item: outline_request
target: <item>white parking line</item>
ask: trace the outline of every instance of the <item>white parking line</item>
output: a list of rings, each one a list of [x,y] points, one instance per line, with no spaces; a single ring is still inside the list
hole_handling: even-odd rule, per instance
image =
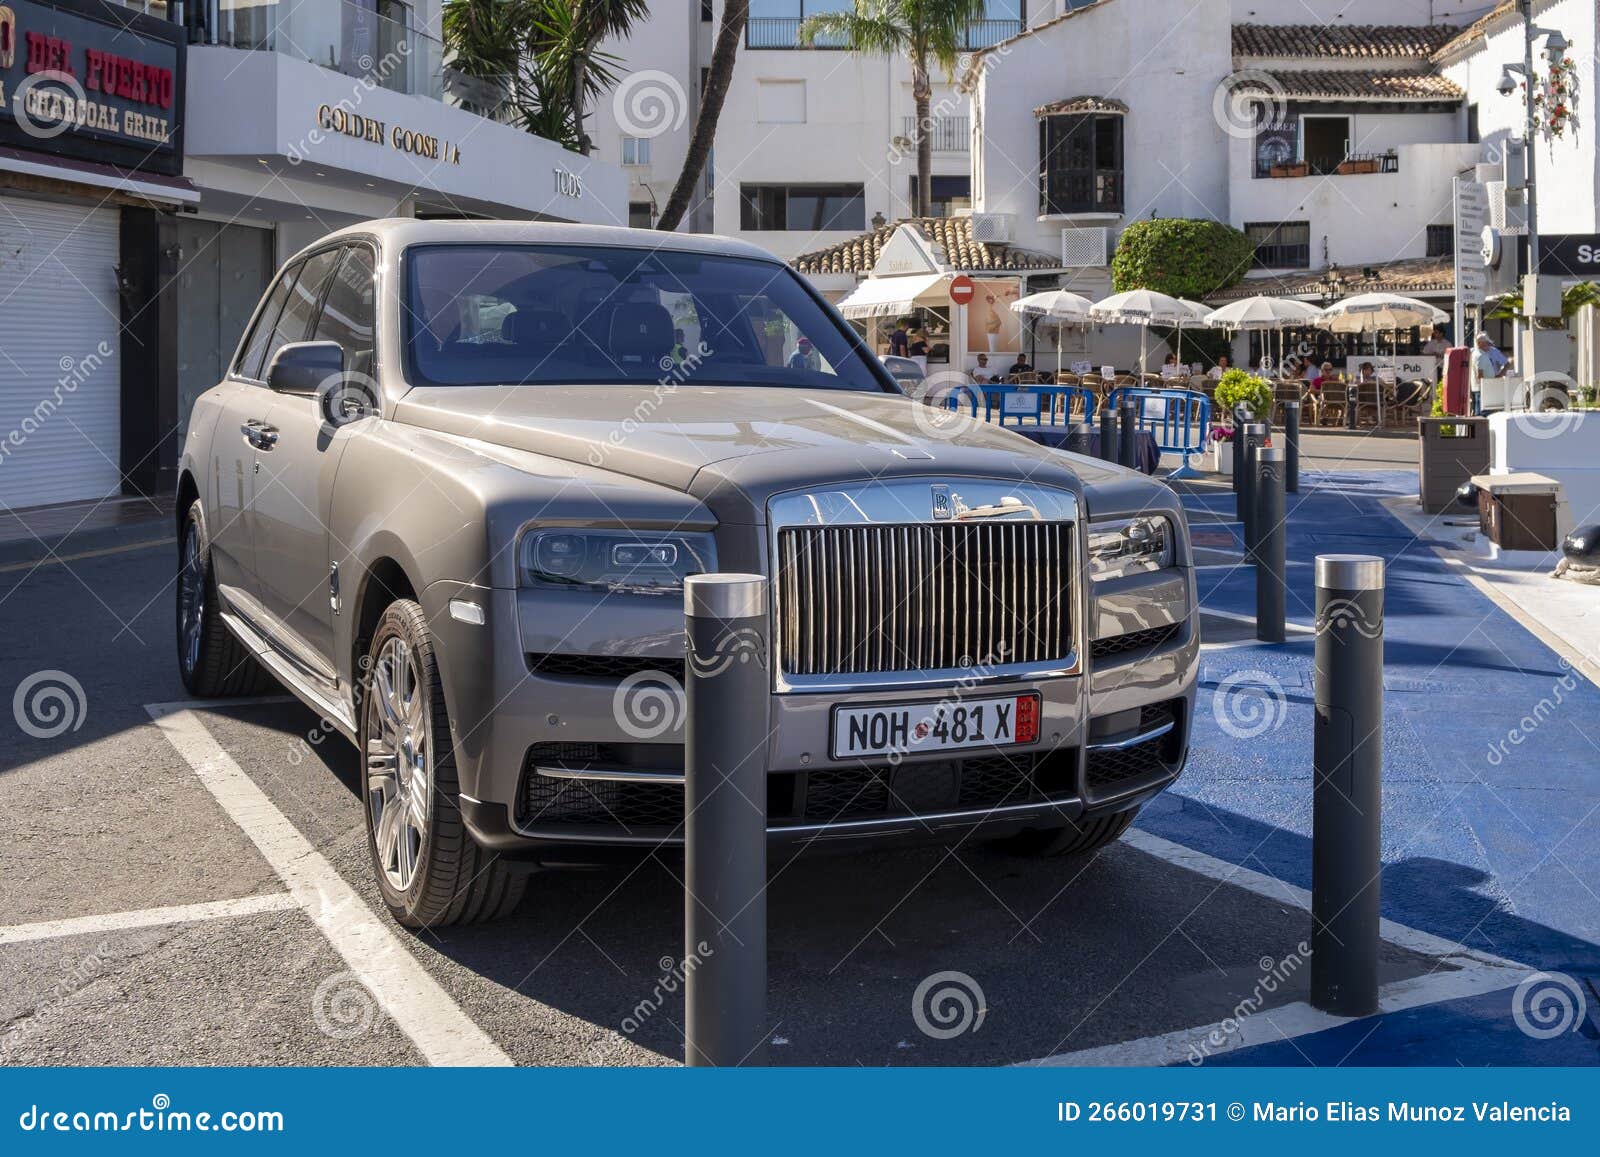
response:
[[[389,1016],[432,1065],[512,1065],[511,1059],[476,1025],[413,956],[386,921],[375,916],[362,899],[217,742],[188,704],[148,704],[145,709],[218,803],[251,840],[291,894]]]
[[[111,913],[0,927],[0,945],[81,935],[244,916],[296,908],[298,904],[288,892],[278,892],[234,899]]]
[[[1211,1057],[1236,1050],[1301,1037],[1350,1023],[1354,1019],[1323,1013],[1303,1001],[1279,1007],[1261,1009],[1234,1019],[1026,1062],[1024,1066],[1056,1067],[1099,1066],[1160,1066],[1182,1062],[1199,1063]],[[1379,1015],[1460,999],[1517,986],[1531,970],[1478,964],[1457,970],[1425,974],[1383,986],[1379,994]]]
[[[1301,1001],[1282,1006],[1242,1012],[1231,1019],[1143,1038],[1066,1053],[1021,1063],[1034,1066],[1153,1066],[1200,1060],[1235,1050],[1300,1037],[1350,1023],[1352,1019],[1324,1013]],[[1409,926],[1382,919],[1379,934],[1390,943],[1419,954],[1439,958],[1450,967],[1382,986],[1379,993],[1379,1014],[1386,1014],[1465,998],[1516,986],[1534,969]],[[1307,911],[1309,916],[1311,892],[1276,878],[1216,858],[1138,829],[1130,829],[1122,839],[1129,845],[1192,872]]]

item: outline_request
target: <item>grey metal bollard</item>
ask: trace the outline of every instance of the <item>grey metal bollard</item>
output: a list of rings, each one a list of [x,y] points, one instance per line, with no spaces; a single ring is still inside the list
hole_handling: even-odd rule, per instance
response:
[[[712,574],[689,577],[685,583],[686,648],[685,855],[685,1061],[688,1066],[758,1066],[766,1064],[767,933],[767,760],[769,678],[766,637],[768,582],[758,575]]]
[[[1285,468],[1285,492],[1298,494],[1299,486],[1300,433],[1301,403],[1297,401],[1285,402],[1284,438],[1286,455]]]
[[[1311,999],[1315,1008],[1341,1016],[1364,1016],[1377,1012],[1380,896],[1383,664],[1384,560],[1372,555],[1323,555],[1316,558],[1315,717],[1314,745]]]
[[[1254,483],[1256,543],[1252,556],[1255,564],[1256,601],[1256,638],[1262,641],[1280,643],[1286,640],[1286,533],[1285,466],[1286,452],[1283,447],[1263,446],[1256,450],[1257,471]]]
[[[1244,427],[1249,421],[1244,405],[1240,403],[1235,405],[1233,412],[1234,450],[1232,485],[1236,498],[1237,509],[1237,497],[1241,490],[1242,439]]]
[[[1118,450],[1117,415],[1113,406],[1107,401],[1102,401],[1099,411],[1099,425],[1100,435],[1099,458],[1109,462],[1118,461]]]
[[[1118,418],[1118,451],[1117,460],[1120,465],[1130,468],[1138,468],[1138,406],[1133,400],[1124,398],[1120,406]]]
[[[1236,440],[1235,470],[1240,476],[1240,487],[1236,508],[1242,527],[1246,556],[1254,549],[1256,536],[1254,499],[1256,466],[1255,461],[1255,450],[1266,441],[1269,429],[1264,423],[1251,421],[1242,426],[1243,438]]]

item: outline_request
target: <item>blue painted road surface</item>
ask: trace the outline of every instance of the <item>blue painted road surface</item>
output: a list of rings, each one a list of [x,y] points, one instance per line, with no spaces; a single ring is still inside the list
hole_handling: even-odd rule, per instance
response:
[[[1388,919],[1561,976],[1559,991],[1532,1011],[1531,1034],[1517,1025],[1511,990],[1417,1009],[1227,1055],[1232,1064],[1600,1064],[1600,706],[1600,690],[1454,572],[1379,505],[1388,496],[1417,493],[1414,473],[1370,471],[1305,475],[1299,495],[1289,495],[1289,619],[1310,631],[1314,601],[1313,558],[1321,553],[1367,553],[1386,558],[1383,911]],[[1177,790],[1156,801],[1140,818],[1144,830],[1309,889],[1313,720],[1312,643],[1291,629],[1291,642],[1276,646],[1250,643],[1206,649],[1190,765]],[[1254,614],[1254,577],[1250,567],[1219,565],[1198,571],[1203,609],[1240,617]],[[1232,516],[1232,493],[1212,490],[1184,499],[1210,542],[1222,528],[1207,516]],[[1542,1033],[1566,1019],[1569,1029],[1544,1039]]]

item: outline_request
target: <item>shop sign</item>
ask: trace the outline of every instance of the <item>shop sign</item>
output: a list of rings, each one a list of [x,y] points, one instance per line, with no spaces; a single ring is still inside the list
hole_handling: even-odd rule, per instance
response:
[[[1540,264],[1541,272],[1589,280],[1600,278],[1600,234],[1540,234]]]
[[[22,148],[170,174],[181,172],[181,131],[184,48],[180,26],[120,8],[71,0],[50,4],[28,0],[7,0],[0,4],[0,141]]]
[[[316,128],[322,133],[334,133],[389,147],[398,152],[455,165],[461,164],[460,146],[435,135],[421,132],[402,125],[392,125],[376,117],[356,112],[342,104],[321,104],[316,111]],[[298,162],[302,158],[291,152],[291,160]],[[319,143],[321,138],[314,135],[311,143]]]

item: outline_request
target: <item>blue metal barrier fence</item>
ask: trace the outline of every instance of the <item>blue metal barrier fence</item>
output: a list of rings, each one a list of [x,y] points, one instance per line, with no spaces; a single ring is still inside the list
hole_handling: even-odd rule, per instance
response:
[[[1168,474],[1169,480],[1199,477],[1199,473],[1190,466],[1190,458],[1203,453],[1210,428],[1211,401],[1202,393],[1188,390],[1126,387],[1110,392],[1107,404],[1117,408],[1124,397],[1134,400],[1140,430],[1151,432],[1160,451],[1182,455],[1182,465]]]

